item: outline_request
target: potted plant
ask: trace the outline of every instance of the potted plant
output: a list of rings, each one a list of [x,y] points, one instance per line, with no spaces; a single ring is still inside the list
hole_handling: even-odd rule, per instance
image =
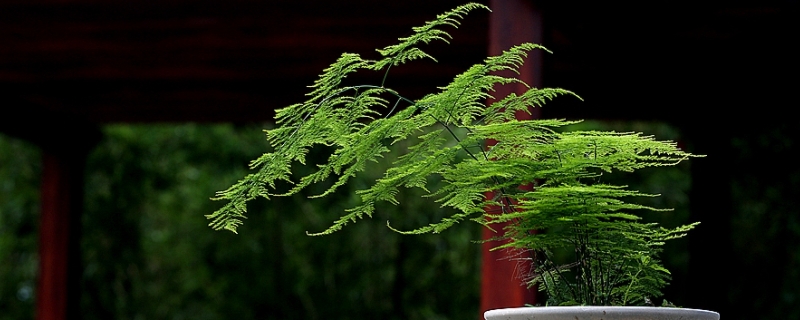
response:
[[[401,188],[421,188],[444,207],[453,208],[453,214],[437,223],[409,231],[391,230],[411,234],[440,232],[463,220],[471,220],[490,228],[498,224],[496,239],[505,240],[497,249],[512,248],[529,251],[535,265],[526,283],[548,293],[547,308],[523,308],[488,311],[486,319],[529,319],[529,312],[554,314],[546,319],[641,317],[652,319],[717,319],[717,313],[693,309],[614,306],[651,305],[669,279],[669,272],[659,263],[658,254],[664,241],[684,236],[696,223],[670,229],[641,221],[637,212],[662,210],[628,202],[627,198],[655,196],[604,183],[603,175],[614,171],[628,172],[647,167],[673,165],[696,156],[679,149],[674,142],[660,141],[640,133],[589,131],[564,131],[565,126],[579,122],[556,119],[517,120],[514,113],[537,107],[558,96],[578,96],[570,91],[557,88],[529,88],[525,93],[493,98],[493,86],[523,82],[516,78],[497,75],[499,70],[517,70],[530,50],[547,50],[539,45],[528,43],[518,44],[499,55],[490,57],[455,77],[451,83],[415,101],[384,84],[393,66],[419,59],[433,59],[419,47],[431,41],[447,41],[449,36],[442,27],[457,27],[461,19],[472,10],[489,8],[472,2],[458,7],[415,29],[410,37],[399,38],[399,43],[377,50],[380,57],[374,61],[349,52],[340,56],[311,87],[307,100],[276,111],[277,128],[264,131],[274,149],[251,162],[252,173],[214,198],[228,203],[209,216],[211,228],[236,231],[245,217],[247,202],[255,198],[292,195],[312,184],[329,181],[330,187],[317,197],[327,196],[403,140],[412,144],[371,187],[357,192],[362,203],[348,210],[326,230],[311,235],[329,234],[374,213],[377,203],[397,203],[395,196]],[[320,144],[332,150],[327,160],[312,173],[292,182],[292,163],[305,163],[308,150]],[[344,80],[348,75],[365,70],[382,72],[376,83],[349,85]],[[427,190],[430,179],[442,179],[444,187]],[[289,190],[276,190],[279,183],[291,183]],[[567,262],[555,256],[567,254]]]

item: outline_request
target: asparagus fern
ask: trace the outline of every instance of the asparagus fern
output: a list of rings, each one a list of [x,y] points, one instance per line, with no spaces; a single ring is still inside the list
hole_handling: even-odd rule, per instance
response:
[[[411,234],[440,232],[466,219],[488,226],[509,221],[496,238],[510,240],[496,249],[517,248],[532,251],[536,266],[527,281],[549,292],[550,304],[641,304],[658,295],[668,279],[668,271],[661,266],[656,256],[664,241],[685,235],[695,224],[669,229],[641,222],[635,211],[656,209],[625,202],[624,198],[646,195],[618,186],[599,183],[599,177],[608,172],[628,172],[646,167],[674,165],[693,156],[671,143],[636,133],[561,130],[574,122],[561,119],[517,120],[514,113],[542,106],[549,100],[566,95],[580,98],[573,92],[558,88],[529,88],[524,93],[493,97],[494,86],[524,82],[517,78],[498,75],[501,70],[517,71],[531,50],[548,50],[533,43],[522,43],[467,69],[446,86],[416,101],[385,85],[391,67],[420,59],[434,59],[419,46],[435,41],[447,42],[450,37],[443,27],[457,27],[466,14],[487,6],[471,3],[453,9],[414,29],[411,36],[399,39],[399,43],[377,50],[381,58],[372,60],[346,52],[320,75],[307,94],[307,100],[276,111],[277,128],[265,131],[274,150],[249,163],[253,172],[212,199],[228,201],[219,210],[207,216],[212,228],[236,232],[246,215],[247,202],[256,198],[292,195],[315,183],[333,180],[329,188],[317,197],[328,196],[403,140],[412,144],[371,187],[357,192],[362,202],[347,211],[327,229],[311,235],[330,234],[359,219],[372,216],[379,202],[397,204],[396,196],[401,188],[422,188],[442,206],[453,208],[453,214],[437,223],[408,231],[392,230]],[[290,166],[296,162],[305,164],[308,151],[318,145],[329,146],[332,152],[316,171],[294,182]],[[384,72],[383,78],[372,84],[342,85],[349,74],[368,70]],[[555,263],[551,252],[565,248],[574,250],[574,262]],[[444,187],[428,191],[427,183],[432,177],[444,180]],[[276,190],[281,181],[293,185],[287,190]],[[533,189],[519,189],[519,185],[533,184]],[[489,147],[487,140],[498,142]]]

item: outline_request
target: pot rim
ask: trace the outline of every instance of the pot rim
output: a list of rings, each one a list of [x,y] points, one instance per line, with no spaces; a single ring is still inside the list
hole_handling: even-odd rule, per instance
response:
[[[720,316],[717,312],[707,310],[699,309],[668,307],[628,306],[549,306],[545,307],[526,307],[497,309],[486,311],[484,314],[485,320],[491,317],[495,319],[533,319],[529,316],[537,316],[536,319],[647,319],[677,319],[718,320]]]

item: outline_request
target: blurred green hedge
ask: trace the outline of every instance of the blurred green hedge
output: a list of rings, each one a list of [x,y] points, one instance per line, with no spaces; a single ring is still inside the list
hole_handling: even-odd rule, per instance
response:
[[[312,201],[303,196],[254,202],[249,209],[249,218],[238,234],[211,231],[204,216],[222,204],[208,200],[218,190],[225,188],[247,173],[247,163],[269,148],[259,128],[246,125],[183,125],[111,126],[104,128],[104,139],[87,161],[85,206],[82,244],[84,267],[81,310],[85,319],[473,319],[478,313],[479,270],[479,245],[470,242],[479,238],[478,225],[467,224],[438,236],[400,236],[385,227],[386,219],[398,228],[424,225],[445,215],[433,202],[423,202],[409,194],[401,195],[401,206],[383,206],[375,219],[362,221],[338,234],[325,237],[308,237],[305,232],[322,230],[356,200],[349,189],[342,189],[336,196]],[[31,318],[36,269],[35,227],[38,217],[38,154],[34,147],[4,138],[1,183],[20,184],[3,199],[0,257],[21,260],[26,264],[0,264],[3,280],[0,319]],[[379,164],[353,185],[353,189],[380,175]]]
[[[380,163],[331,198],[307,199],[305,195],[251,203],[249,218],[238,234],[211,231],[204,216],[222,204],[208,200],[214,193],[247,174],[246,164],[268,148],[259,126],[209,125],[186,124],[182,125],[112,125],[103,128],[104,138],[87,159],[83,241],[82,315],[87,319],[475,319],[478,313],[479,285],[479,245],[471,242],[479,237],[479,226],[466,222],[439,235],[401,236],[385,228],[387,219],[397,228],[419,227],[446,215],[436,204],[419,200],[414,189],[400,196],[401,206],[383,206],[374,219],[364,220],[329,237],[307,237],[305,231],[321,231],[357,200],[351,193],[382,173]],[[797,201],[800,172],[794,156],[798,126],[763,127],[759,134],[734,134],[730,142],[732,175],[719,186],[732,190],[730,251],[738,253],[728,261],[720,261],[719,272],[734,272],[729,291],[723,292],[730,306],[746,306],[740,314],[723,315],[728,320],[759,313],[762,320],[800,317],[800,222]],[[33,319],[36,288],[39,202],[40,152],[34,145],[0,135],[0,319]],[[673,213],[657,213],[649,218],[669,225],[684,223],[689,219],[687,191],[691,183],[686,165],[633,176],[606,176],[602,179],[624,179],[632,188],[665,195],[650,205],[676,208]],[[691,241],[691,237],[669,244],[663,257],[674,279],[665,296],[680,305],[691,285],[683,281],[688,259],[685,241]],[[583,128],[602,126],[606,129],[642,131],[666,139],[682,139],[673,128],[661,124],[587,122]]]

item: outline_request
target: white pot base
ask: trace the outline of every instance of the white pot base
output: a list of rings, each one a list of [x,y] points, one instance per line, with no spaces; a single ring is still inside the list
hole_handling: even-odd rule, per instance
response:
[[[500,309],[490,310],[484,313],[485,320],[718,320],[720,316],[715,312],[705,310],[680,308],[660,307],[637,307],[615,306],[569,306],[565,307],[529,307]]]

